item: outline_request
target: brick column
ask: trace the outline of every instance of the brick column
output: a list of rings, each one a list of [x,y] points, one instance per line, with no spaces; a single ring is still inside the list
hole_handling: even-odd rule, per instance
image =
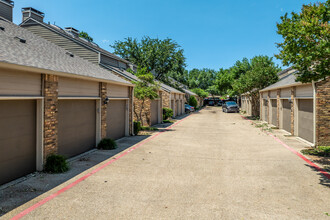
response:
[[[294,113],[295,109],[294,107],[295,103],[294,104],[295,92],[295,87],[291,87],[291,135],[294,135],[294,117],[295,117]]]
[[[280,89],[278,89],[277,92],[277,126],[279,129],[280,125]]]
[[[51,75],[45,74],[43,77],[43,91],[42,91],[44,99],[44,156],[44,162],[50,154],[58,154],[58,76]]]
[[[99,95],[101,99],[101,139],[106,138],[107,126],[107,104],[105,104],[105,100],[107,97],[107,83],[101,82],[99,84]]]
[[[327,79],[320,82],[316,83],[316,145],[319,146],[329,146],[330,144],[330,90],[330,77],[327,78]]]

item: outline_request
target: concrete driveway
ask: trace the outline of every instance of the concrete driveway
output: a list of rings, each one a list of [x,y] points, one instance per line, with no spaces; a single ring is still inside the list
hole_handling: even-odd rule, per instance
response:
[[[23,219],[330,219],[325,213],[330,213],[330,190],[328,180],[312,169],[303,160],[247,121],[242,119],[239,114],[224,114],[219,107],[207,107],[207,108],[185,119],[167,131],[161,133],[132,151],[123,156],[115,155],[120,158],[62,193],[58,194],[43,204],[30,209],[28,214],[24,215]],[[7,214],[2,218],[10,218],[44,199],[78,179],[89,173],[86,171],[65,183],[40,196]],[[110,161],[110,159],[93,168],[88,172]]]

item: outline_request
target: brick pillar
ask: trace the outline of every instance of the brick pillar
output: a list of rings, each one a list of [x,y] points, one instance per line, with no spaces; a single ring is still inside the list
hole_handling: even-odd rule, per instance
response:
[[[295,87],[291,87],[291,135],[294,135],[294,116],[295,118],[294,111],[295,111],[294,107],[295,103],[294,104],[295,92]]]
[[[44,162],[50,154],[58,154],[58,76],[51,75],[45,74],[43,77],[43,91],[42,91],[44,98],[44,156]]]
[[[316,83],[316,145],[319,146],[329,146],[330,144],[330,100],[330,77],[326,78],[328,79]]]
[[[280,125],[280,89],[278,89],[277,92],[277,126],[279,129]]]
[[[133,87],[129,87],[129,135],[133,135],[133,113],[134,115],[133,108]]]
[[[107,104],[105,104],[105,100],[107,97],[107,83],[101,82],[99,84],[99,95],[101,99],[101,139],[106,138],[107,126]]]

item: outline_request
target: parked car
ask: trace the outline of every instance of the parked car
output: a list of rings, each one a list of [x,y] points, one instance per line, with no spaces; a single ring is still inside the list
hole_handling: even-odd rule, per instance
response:
[[[185,104],[185,112],[187,113],[194,112],[195,111],[194,107],[187,104]]]
[[[230,112],[234,112],[238,113],[239,112],[239,108],[236,102],[232,101],[229,101],[225,102],[222,106],[222,111],[226,113]]]
[[[218,100],[217,106],[222,106],[223,104],[224,103],[220,100],[219,102]]]
[[[214,106],[215,105],[214,101],[209,101],[208,104],[210,106]]]

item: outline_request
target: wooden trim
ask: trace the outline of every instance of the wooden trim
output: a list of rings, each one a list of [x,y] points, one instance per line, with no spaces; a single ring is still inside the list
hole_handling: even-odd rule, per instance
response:
[[[40,100],[45,98],[44,97],[34,96],[25,96],[27,97],[21,96],[0,96],[0,100],[27,100],[36,99]]]

